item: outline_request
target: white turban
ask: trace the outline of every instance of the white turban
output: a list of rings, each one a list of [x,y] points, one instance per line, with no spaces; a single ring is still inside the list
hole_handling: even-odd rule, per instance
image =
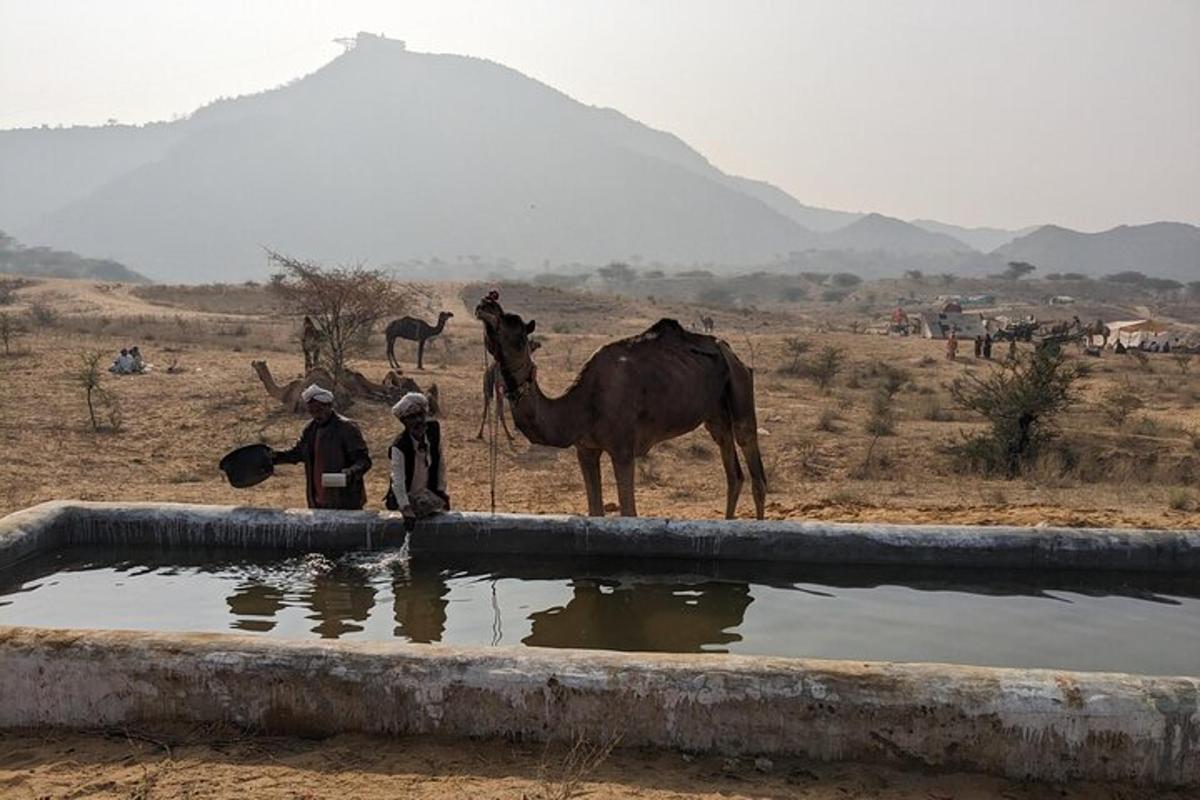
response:
[[[392,408],[392,412],[397,418],[402,419],[414,413],[428,413],[428,400],[424,394],[417,392],[409,392],[402,397]]]
[[[314,383],[305,388],[301,395],[301,399],[306,403],[314,400],[323,404],[334,404],[334,394],[329,390],[324,388],[319,385]]]

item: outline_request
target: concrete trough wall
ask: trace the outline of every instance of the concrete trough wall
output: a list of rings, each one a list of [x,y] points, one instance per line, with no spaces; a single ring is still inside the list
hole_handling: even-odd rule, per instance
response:
[[[222,721],[280,733],[379,732],[548,739],[583,734],[600,741],[619,734],[624,744],[726,753],[756,753],[950,768],[1052,780],[1127,780],[1175,785],[1200,784],[1200,679],[926,665],[906,665],[710,655],[626,654],[586,651],[309,642],[223,636],[0,627],[0,726],[91,726]],[[412,553],[699,559],[835,564],[900,564],[974,567],[1131,570],[1194,574],[1200,564],[1199,532],[991,528],[605,519],[469,514],[451,514],[420,524],[407,540]],[[0,566],[46,551],[78,544],[247,547],[332,551],[400,545],[406,536],[399,516],[372,512],[320,512],[208,506],[55,502],[0,519]]]
[[[0,726],[143,726],[167,722],[225,722],[273,733],[323,734],[357,732],[568,740],[580,734],[600,743],[618,735],[623,744],[734,754],[762,754],[978,771],[1019,778],[1117,780],[1176,785],[1200,783],[1200,680],[913,664],[902,665],[710,655],[640,655],[566,650],[457,648],[423,645],[302,642],[229,636],[0,628]]]
[[[466,513],[452,513],[419,523],[408,541],[411,553],[569,557],[603,556],[860,565],[911,565],[990,568],[1128,570],[1185,573],[1200,571],[1200,531],[1180,531],[901,525],[604,518]],[[400,545],[406,537],[400,516],[388,513],[291,510],[176,504],[52,502],[0,519],[0,566],[44,548],[81,544],[249,547],[265,547],[295,550],[335,550]]]

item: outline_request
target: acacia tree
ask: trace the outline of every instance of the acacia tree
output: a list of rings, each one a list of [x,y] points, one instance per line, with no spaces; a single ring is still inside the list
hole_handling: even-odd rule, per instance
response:
[[[0,313],[0,341],[2,341],[4,348],[5,356],[11,355],[11,344],[14,339],[24,334],[24,330],[16,319],[11,315],[7,313]]]
[[[950,387],[951,396],[963,407],[982,415],[990,424],[990,430],[967,439],[954,449],[958,455],[985,472],[999,472],[1011,480],[1034,461],[1041,447],[1056,435],[1056,419],[1076,401],[1074,385],[1082,373],[1078,367],[1066,363],[1060,349],[1039,347],[1031,354],[1014,361],[1002,364],[982,377],[971,375],[956,380]]]
[[[271,288],[294,313],[310,317],[328,349],[334,381],[341,386],[349,357],[363,350],[375,325],[386,316],[403,313],[410,307],[414,293],[399,286],[382,271],[367,269],[361,265],[326,268],[311,262],[296,259],[268,250],[270,260],[282,270],[272,277]]]

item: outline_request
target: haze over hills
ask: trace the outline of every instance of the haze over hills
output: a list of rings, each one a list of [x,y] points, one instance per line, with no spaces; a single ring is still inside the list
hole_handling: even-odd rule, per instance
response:
[[[1087,234],[1052,225],[1046,225],[999,248],[995,253],[1009,260],[1025,261],[1036,264],[1043,273],[1053,271],[1072,271],[1096,276],[1128,271],[1139,271],[1156,277],[1167,278],[1186,282],[1200,280],[1200,228],[1183,223],[1159,222],[1145,225],[1121,226],[1100,233]]]
[[[867,277],[935,263],[970,275],[993,271],[1002,259],[979,252],[1009,241],[1019,232],[962,228],[922,219],[915,224],[883,216],[808,207],[770,183],[726,174],[674,135],[649,128],[611,109],[590,107],[502,65],[474,58],[409,52],[402,43],[361,33],[356,47],[307,77],[261,94],[218,101],[179,121],[141,126],[0,131],[0,225],[27,242],[113,259],[159,281],[233,281],[266,277],[263,247],[328,262],[366,261],[372,264],[486,262],[526,271],[633,258],[643,264],[740,268],[774,264],[859,271]],[[1169,249],[1173,264],[1187,256]]]

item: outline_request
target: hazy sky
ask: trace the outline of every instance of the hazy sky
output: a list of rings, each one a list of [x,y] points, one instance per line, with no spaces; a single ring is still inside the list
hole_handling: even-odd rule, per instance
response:
[[[1164,219],[1200,223],[1200,0],[847,0],[801,1],[640,0],[463,2],[236,0],[0,0],[0,128],[62,123],[143,122],[185,114],[216,97],[260,91],[316,68],[342,51],[331,39],[365,30],[406,40],[412,50],[469,54],[502,62],[590,104],[613,107],[647,124],[676,133],[726,171],[772,181],[807,204],[974,225],[1021,226],[1049,221],[1086,230]]]

